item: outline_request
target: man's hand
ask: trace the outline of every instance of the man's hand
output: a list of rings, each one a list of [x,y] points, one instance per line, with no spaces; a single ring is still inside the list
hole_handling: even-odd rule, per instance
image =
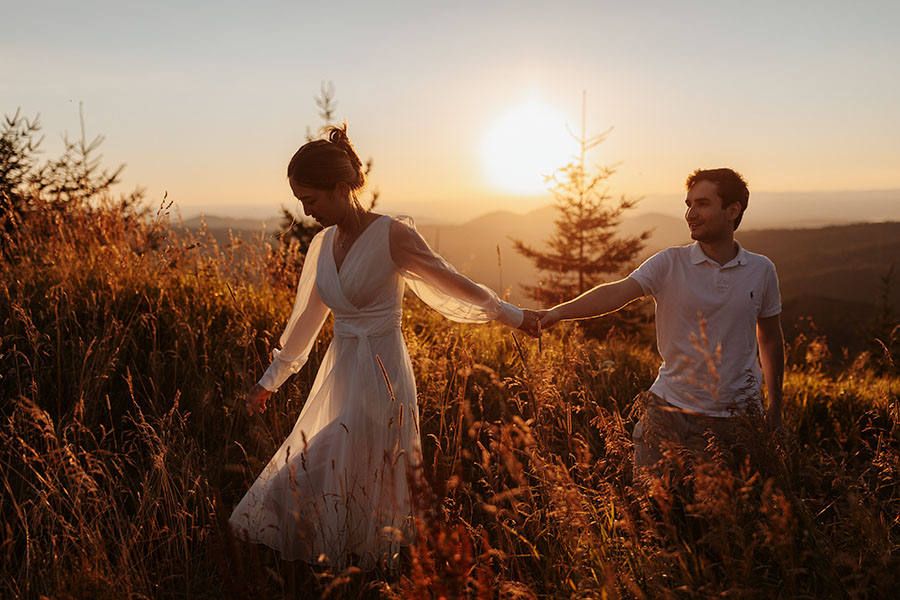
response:
[[[770,406],[766,413],[766,420],[768,424],[774,431],[779,432],[783,430],[784,426],[781,407],[780,404],[776,407],[770,403]]]
[[[533,310],[523,309],[524,318],[518,329],[520,329],[528,335],[535,338],[539,338],[541,333],[541,319],[539,313]]]
[[[780,313],[771,317],[757,319],[757,336],[760,361],[765,382],[768,400],[766,419],[774,431],[783,431],[783,400],[784,354],[784,340],[780,320]]]
[[[540,325],[542,329],[548,329],[556,325],[561,319],[557,308],[552,308],[554,309],[539,311],[540,319]]]
[[[273,393],[267,390],[259,384],[255,384],[247,393],[245,403],[246,408],[249,414],[253,415],[255,411],[261,414],[266,411],[266,401],[271,395]]]

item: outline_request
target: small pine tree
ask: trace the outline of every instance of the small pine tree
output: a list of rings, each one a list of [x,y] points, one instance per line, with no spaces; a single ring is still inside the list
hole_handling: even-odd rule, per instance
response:
[[[531,259],[544,276],[537,286],[522,286],[527,294],[541,304],[548,306],[573,298],[603,282],[611,275],[619,274],[632,265],[652,232],[647,231],[635,236],[619,236],[618,231],[625,211],[635,206],[637,200],[622,196],[615,204],[606,184],[615,171],[609,167],[598,167],[591,173],[586,165],[586,153],[604,141],[608,131],[591,137],[586,136],[585,114],[583,103],[581,136],[572,134],[581,148],[578,157],[548,178],[559,215],[556,221],[556,230],[547,241],[547,251],[531,247],[519,240],[513,240],[516,251]]]
[[[21,115],[21,111],[17,110],[13,116],[4,115],[4,120],[0,134],[0,198],[5,198],[16,207],[24,201],[25,188],[34,181],[37,173],[37,156],[42,139],[37,137],[41,128],[38,117],[30,120]]]
[[[897,367],[895,359],[900,355],[900,321],[894,310],[893,292],[895,280],[895,269],[896,263],[892,262],[889,268],[880,278],[879,291],[879,303],[877,315],[869,327],[868,335],[871,355],[874,359],[873,363],[881,372],[896,372]]]
[[[57,202],[80,204],[98,198],[108,196],[111,188],[119,181],[119,176],[126,166],[122,163],[111,173],[101,166],[102,156],[97,152],[105,139],[101,136],[97,136],[89,142],[86,137],[82,104],[79,108],[81,137],[75,142],[70,141],[68,136],[64,136],[65,151],[57,160],[48,162],[40,174],[40,184],[43,192]],[[125,203],[136,204],[143,193],[137,190],[130,199],[122,199]]]
[[[28,209],[28,199],[33,194],[40,194],[43,199],[52,203],[54,210],[63,210],[67,207],[94,206],[98,203],[112,200],[111,192],[125,166],[121,164],[111,172],[102,167],[99,149],[105,139],[99,135],[89,142],[86,136],[82,106],[79,105],[81,138],[74,142],[64,135],[64,151],[59,157],[39,164],[38,157],[43,137],[38,137],[41,129],[38,117],[30,120],[22,116],[18,109],[12,117],[5,115],[0,132],[0,199],[4,210],[20,213]],[[143,191],[139,189],[116,200],[123,208],[142,215],[141,202],[143,198]]]

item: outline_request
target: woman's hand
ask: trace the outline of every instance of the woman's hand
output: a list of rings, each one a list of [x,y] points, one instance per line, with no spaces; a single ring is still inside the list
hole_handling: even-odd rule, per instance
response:
[[[258,384],[255,384],[248,392],[246,395],[245,405],[249,414],[253,415],[255,411],[261,414],[265,412],[267,400],[271,395],[273,393]]]

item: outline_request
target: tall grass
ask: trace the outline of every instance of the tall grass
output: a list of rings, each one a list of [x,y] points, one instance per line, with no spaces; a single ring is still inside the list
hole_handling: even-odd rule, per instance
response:
[[[264,417],[248,419],[240,409],[242,392],[258,377],[288,312],[303,256],[295,249],[274,247],[261,238],[219,245],[208,235],[173,234],[164,214],[141,214],[111,201],[61,207],[33,197],[24,211],[4,211],[0,293],[0,518],[0,597],[126,597],[475,598],[889,597],[898,586],[900,530],[900,378],[877,373],[861,361],[831,373],[813,364],[790,368],[786,380],[786,434],[779,438],[755,424],[748,437],[749,459],[735,471],[670,453],[672,477],[648,488],[632,481],[632,439],[636,399],[654,378],[659,359],[651,346],[628,339],[586,340],[578,327],[562,326],[545,338],[541,349],[498,325],[462,326],[447,322],[409,297],[402,324],[418,382],[424,461],[421,477],[414,477],[419,535],[397,571],[365,573],[352,569],[339,573],[281,562],[271,551],[233,541],[223,521],[295,422],[330,335],[326,328],[306,368],[274,397]]]

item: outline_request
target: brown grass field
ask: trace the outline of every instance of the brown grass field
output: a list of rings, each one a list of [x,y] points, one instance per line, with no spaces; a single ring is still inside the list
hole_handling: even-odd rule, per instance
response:
[[[222,523],[295,421],[329,338],[327,325],[307,366],[276,395],[264,416],[250,418],[241,410],[243,393],[260,375],[288,313],[303,257],[293,248],[276,247],[261,240],[217,244],[210,235],[172,236],[163,211],[156,215],[110,199],[55,204],[35,196],[16,208],[6,201],[0,217],[0,512],[0,598],[890,598],[900,589],[900,381],[895,368],[877,369],[869,355],[848,358],[839,370],[823,367],[821,344],[802,339],[789,349],[785,399],[787,433],[779,438],[759,427],[747,439],[751,457],[736,472],[670,455],[673,477],[647,490],[632,482],[631,431],[636,420],[635,398],[652,383],[659,360],[653,345],[626,338],[586,339],[579,326],[561,326],[545,336],[541,347],[496,324],[473,326],[448,323],[414,298],[407,298],[402,326],[416,373],[425,461],[416,514],[419,536],[397,571],[337,572],[282,562],[270,550],[236,543]]]

